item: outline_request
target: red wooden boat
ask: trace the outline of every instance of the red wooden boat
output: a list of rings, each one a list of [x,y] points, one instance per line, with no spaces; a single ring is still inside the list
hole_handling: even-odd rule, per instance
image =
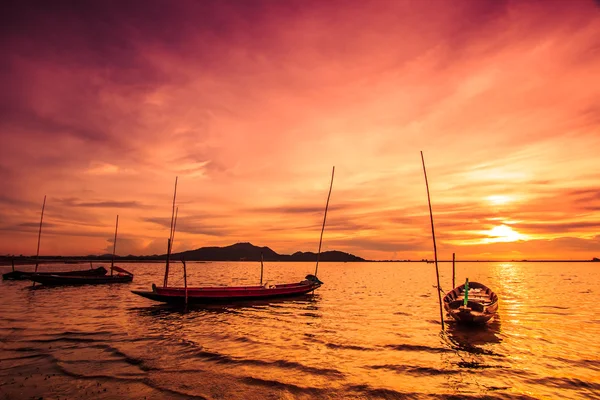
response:
[[[152,286],[152,291],[131,291],[133,293],[152,300],[174,304],[186,304],[186,291],[187,293],[187,304],[194,304],[227,303],[231,302],[284,298],[304,295],[317,289],[323,284],[318,278],[313,275],[307,275],[305,280],[297,283],[272,285],[254,286],[220,287],[217,286],[207,287],[162,287]]]
[[[335,168],[333,168],[331,182],[325,212],[317,256],[315,274],[306,276],[305,280],[295,283],[271,285],[262,285],[262,277],[263,263],[261,254],[261,285],[251,286],[221,287],[217,286],[207,287],[187,287],[186,262],[182,260],[184,268],[184,287],[168,287],[169,262],[176,224],[178,211],[175,207],[175,202],[177,186],[177,179],[176,177],[173,202],[171,228],[170,236],[168,240],[167,254],[164,281],[162,289],[152,283],[152,291],[131,291],[135,294],[155,301],[178,304],[196,304],[227,303],[243,301],[285,298],[304,295],[318,289],[323,283],[317,277],[318,265],[329,200],[331,193]]]

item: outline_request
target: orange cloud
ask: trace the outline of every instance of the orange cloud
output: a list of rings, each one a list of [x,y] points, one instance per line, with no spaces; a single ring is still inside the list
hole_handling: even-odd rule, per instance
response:
[[[595,1],[573,2],[447,1],[429,2],[255,2],[251,5],[215,2],[148,4],[115,10],[102,3],[78,5],[68,10],[54,4],[42,10],[29,3],[11,9],[2,42],[7,65],[0,97],[0,174],[4,193],[0,200],[0,253],[32,253],[35,249],[35,225],[44,193],[49,195],[42,249],[43,254],[81,254],[105,252],[111,238],[114,213],[120,215],[123,244],[117,247],[120,254],[160,252],[165,243],[174,175],[180,176],[180,218],[175,250],[245,241],[273,247],[277,252],[316,250],[330,167],[337,165],[325,246],[372,258],[431,258],[427,205],[418,150],[425,150],[439,242],[443,254],[454,251],[466,258],[511,258],[514,250],[526,257],[592,258],[595,254],[600,210],[597,181],[600,116],[600,51],[600,19]],[[488,243],[495,237],[520,239],[504,243]]]

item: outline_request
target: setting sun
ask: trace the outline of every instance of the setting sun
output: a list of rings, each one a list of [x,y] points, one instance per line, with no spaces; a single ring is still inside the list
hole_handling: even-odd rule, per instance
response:
[[[509,203],[513,201],[513,199],[511,196],[503,195],[491,195],[486,198],[486,199],[490,204],[495,205],[503,205]]]
[[[505,225],[499,225],[501,226],[496,226],[485,233],[492,238],[486,239],[486,242],[490,243],[497,242],[513,242],[526,239],[526,236],[517,232],[510,227]]]

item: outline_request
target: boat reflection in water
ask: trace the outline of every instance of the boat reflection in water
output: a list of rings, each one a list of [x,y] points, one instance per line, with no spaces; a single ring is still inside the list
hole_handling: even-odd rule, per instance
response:
[[[310,293],[309,294],[299,295],[292,299],[282,298],[242,301],[233,301],[229,303],[224,302],[216,303],[192,303],[189,311],[194,311],[200,314],[237,314],[246,311],[263,311],[276,310],[284,306],[293,306],[300,311],[306,311],[301,315],[317,318],[322,316],[314,311],[319,311],[318,303],[320,295],[316,294]],[[177,305],[166,303],[161,303],[146,307],[137,307],[129,309],[141,316],[165,317],[168,319],[177,314],[185,315],[188,311]]]
[[[452,321],[448,322],[446,331],[442,333],[445,340],[445,345],[453,350],[465,352],[473,354],[494,354],[489,349],[490,345],[502,343],[502,338],[500,337],[501,323],[499,316],[496,316],[490,323],[483,325],[467,325]]]

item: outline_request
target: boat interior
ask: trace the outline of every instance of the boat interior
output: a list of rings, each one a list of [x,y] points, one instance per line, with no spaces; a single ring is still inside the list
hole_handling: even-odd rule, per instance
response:
[[[483,311],[485,307],[489,306],[498,301],[497,295],[484,285],[476,282],[469,282],[469,289],[467,306],[474,310]],[[456,309],[460,307],[464,304],[465,290],[464,284],[450,291],[445,297],[444,300],[451,309]]]

